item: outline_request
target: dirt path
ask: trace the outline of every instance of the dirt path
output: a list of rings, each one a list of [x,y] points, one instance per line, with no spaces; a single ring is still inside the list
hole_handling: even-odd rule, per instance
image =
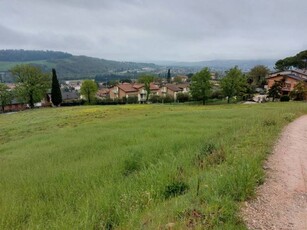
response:
[[[307,230],[307,116],[303,116],[290,124],[285,128],[279,141],[274,150],[274,152],[269,158],[264,166],[267,172],[267,178],[264,184],[259,187],[256,198],[246,203],[243,209],[243,217],[249,229],[284,229]]]

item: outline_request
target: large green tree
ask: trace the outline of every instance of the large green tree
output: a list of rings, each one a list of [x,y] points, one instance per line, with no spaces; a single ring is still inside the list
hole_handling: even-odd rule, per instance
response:
[[[41,69],[35,66],[31,65],[21,64],[23,65],[17,65],[10,70],[13,75],[16,79],[16,91],[19,97],[29,104],[30,108],[34,108],[34,103],[38,102],[42,100],[47,90],[50,86],[50,77],[49,75],[42,72]]]
[[[283,59],[278,60],[275,64],[275,69],[279,71],[282,71],[290,69],[293,67],[302,69],[303,68],[307,68],[307,50],[304,50],[294,56],[287,57]]]
[[[143,83],[144,84],[144,88],[146,92],[146,102],[148,101],[151,90],[150,92],[150,83],[152,83],[155,79],[155,77],[151,75],[143,75],[139,77],[138,81],[139,83]]]
[[[298,68],[304,69],[303,68],[307,69],[307,50],[306,50],[304,51],[303,51],[299,53],[296,55],[298,64]]]
[[[52,69],[52,81],[51,96],[52,102],[54,106],[59,106],[62,102],[62,96],[59,82],[56,74],[56,70],[54,69]]]
[[[12,93],[13,92],[9,91],[9,87],[5,84],[4,83],[0,83],[0,103],[2,111],[3,113],[4,111],[5,106],[11,102],[12,98]]]
[[[96,83],[94,81],[90,80],[85,80],[82,82],[81,91],[80,90],[82,96],[83,95],[85,97],[89,104],[90,104],[94,101],[96,92],[98,91],[98,87]]]
[[[246,80],[241,70],[236,66],[237,67],[232,68],[226,72],[226,76],[221,80],[221,87],[225,96],[227,96],[227,102],[230,103],[231,98],[235,96],[238,96],[242,90],[243,90],[246,83]]]
[[[197,100],[201,100],[204,106],[204,103],[205,105],[207,99],[210,94],[210,91],[212,87],[210,82],[211,76],[211,74],[209,68],[204,68],[204,69],[197,73],[192,76],[192,78],[190,90],[193,98]]]
[[[258,65],[254,67],[253,67],[248,74],[249,79],[252,81],[252,85],[256,86],[257,87],[263,87],[266,83],[266,78],[268,75],[270,71],[269,71],[268,67],[267,67],[263,65]]]

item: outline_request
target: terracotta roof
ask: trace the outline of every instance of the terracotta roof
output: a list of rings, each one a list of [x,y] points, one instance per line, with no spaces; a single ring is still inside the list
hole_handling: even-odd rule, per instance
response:
[[[307,82],[307,78],[301,77],[299,75],[293,74],[279,74],[281,75],[276,75],[267,77],[267,79],[278,77],[288,77],[299,81],[303,81]]]
[[[189,87],[190,84],[188,83],[179,83],[181,84],[177,84],[177,87],[181,88],[181,89]]]
[[[125,83],[117,85],[117,87],[126,92],[136,92],[139,91],[135,88],[134,88],[132,84],[128,83]]]
[[[273,77],[277,75],[283,75],[294,74],[298,74],[303,75],[307,77],[307,70],[296,69],[294,70],[288,70],[275,72],[269,75],[267,78],[269,78]]]
[[[172,84],[167,84],[166,87],[171,90],[175,92],[178,92],[183,90],[176,85]]]
[[[137,92],[142,88],[144,87],[144,84],[136,84],[125,83],[117,85],[117,87],[126,92]],[[150,90],[158,90],[160,89],[159,86],[158,86],[153,83],[151,83],[150,86]]]
[[[97,95],[99,95],[100,96],[109,94],[110,90],[108,89],[100,89],[99,91],[98,89]]]
[[[143,84],[134,84],[133,87],[137,89],[139,89],[143,87],[145,85]]]
[[[159,86],[153,83],[150,83],[150,90],[158,90],[161,88]]]

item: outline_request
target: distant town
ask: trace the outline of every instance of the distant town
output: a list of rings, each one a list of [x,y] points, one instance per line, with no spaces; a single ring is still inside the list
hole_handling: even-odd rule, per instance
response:
[[[115,64],[111,60],[113,66],[107,74],[94,74],[85,79],[79,79],[80,75],[76,75],[78,79],[63,79],[64,72],[71,76],[75,70],[68,72],[69,67],[62,64],[67,62],[67,58],[72,58],[76,61],[75,66],[80,62],[79,57],[74,57],[69,54],[58,52],[28,51],[2,51],[0,66],[4,69],[4,63],[11,68],[0,72],[1,90],[0,103],[2,107],[2,112],[7,112],[23,110],[32,107],[47,107],[54,106],[52,98],[52,89],[50,83],[50,72],[48,73],[48,65],[53,62],[58,64],[49,67],[58,67],[59,71],[55,68],[52,69],[59,84],[61,100],[59,106],[70,106],[88,104],[98,104],[105,105],[141,103],[196,103],[200,100],[203,104],[210,103],[234,103],[241,102],[256,103],[270,101],[306,100],[307,73],[306,66],[306,57],[307,51],[303,51],[290,58],[281,59],[275,63],[274,71],[265,65],[256,65],[247,71],[235,66],[223,71],[214,70],[210,68],[176,66],[168,67],[157,66],[153,64],[135,63],[125,63]],[[29,83],[27,78],[32,72],[37,78],[34,82]],[[92,88],[85,89],[84,83],[86,80],[89,85],[93,84]],[[94,65],[87,63],[84,68],[88,70]],[[20,59],[19,53],[27,54],[24,59]],[[44,62],[37,63],[39,58],[45,58]],[[33,64],[23,64],[33,59]],[[80,57],[83,61],[88,60],[88,58]],[[54,59],[55,56],[66,59]],[[104,60],[95,60],[101,64]],[[46,76],[44,81],[39,76]],[[29,90],[34,94],[29,97]],[[9,62],[10,58],[15,61]],[[40,55],[48,55],[43,57]]]

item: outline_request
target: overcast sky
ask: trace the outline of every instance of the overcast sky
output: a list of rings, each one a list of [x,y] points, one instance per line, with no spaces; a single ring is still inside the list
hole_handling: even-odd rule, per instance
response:
[[[20,49],[53,50],[63,51],[78,55],[85,55],[114,60],[139,61],[170,60],[181,61],[196,61],[220,59],[276,59],[295,54],[300,51],[307,49],[307,0],[301,0],[0,0],[0,10],[1,14],[0,27],[0,49]]]

